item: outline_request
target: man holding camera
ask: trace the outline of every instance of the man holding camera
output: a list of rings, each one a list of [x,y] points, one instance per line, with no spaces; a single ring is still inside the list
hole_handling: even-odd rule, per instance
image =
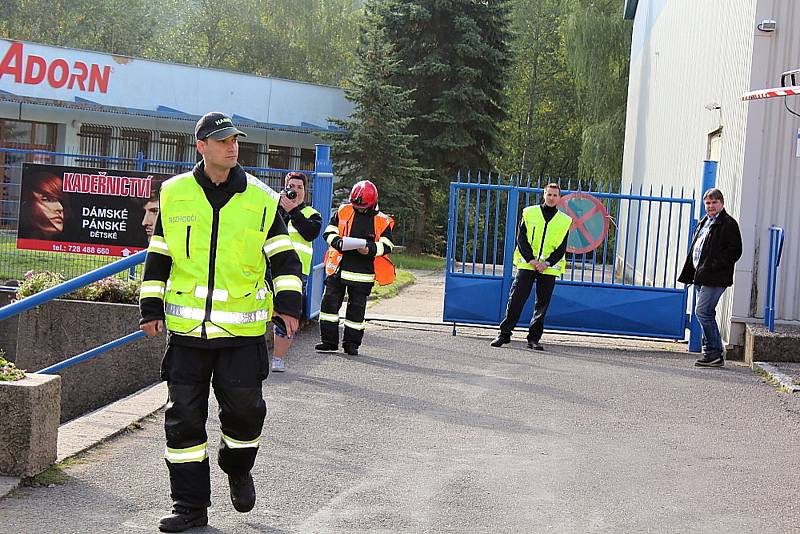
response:
[[[311,270],[312,254],[313,250],[311,243],[320,233],[322,221],[321,214],[312,207],[304,204],[307,181],[307,176],[301,172],[289,172],[285,178],[285,186],[280,195],[278,213],[284,221],[288,229],[289,236],[302,263],[302,273],[301,278],[303,282],[304,294],[308,276]],[[287,334],[280,322],[276,322],[274,328],[274,349],[272,363],[272,371],[281,372],[285,370],[285,358],[293,341],[293,337]]]

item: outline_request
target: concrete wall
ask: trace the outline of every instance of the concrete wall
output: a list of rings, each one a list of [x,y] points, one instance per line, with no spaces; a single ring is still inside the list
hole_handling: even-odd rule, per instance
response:
[[[2,321],[0,321],[0,347],[5,353],[4,358],[14,363],[16,355],[16,348],[18,321],[18,315]],[[0,291],[0,307],[7,305],[14,299],[15,292],[9,291]]]
[[[744,172],[749,107],[740,100],[741,95],[751,88],[751,68],[755,36],[756,0],[639,0],[635,19],[632,43],[623,176],[623,188],[644,186],[647,191],[652,184],[658,191],[662,185],[677,194],[682,190],[699,201],[703,163],[709,154],[709,135],[721,129],[722,134],[717,185],[726,195],[726,208],[735,217],[743,221],[745,249],[752,250],[755,237],[747,225],[753,207],[749,179]],[[729,328],[735,302],[749,302],[751,262],[745,257],[737,266],[735,291],[727,291],[718,309],[724,338],[738,345],[744,343],[740,332]],[[667,246],[671,252],[681,245],[676,240],[686,240],[686,235],[674,235],[651,253],[663,256]]]
[[[41,369],[138,330],[139,311],[135,305],[56,300],[21,314],[19,319],[16,365],[30,372]],[[61,422],[69,420],[115,401],[159,380],[160,363],[165,347],[165,337],[138,340],[67,368],[58,373],[62,377],[61,394]]]

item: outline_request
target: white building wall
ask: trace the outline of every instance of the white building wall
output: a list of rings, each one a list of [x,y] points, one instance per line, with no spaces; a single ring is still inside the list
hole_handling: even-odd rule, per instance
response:
[[[640,0],[634,21],[623,172],[623,189],[655,186],[656,190],[673,188],[677,197],[682,188],[686,196],[698,199],[695,214],[698,214],[703,162],[708,156],[709,134],[722,128],[721,154],[716,185],[725,193],[727,210],[736,218],[740,218],[746,130],[748,108],[739,97],[749,89],[756,5],[756,0]],[[687,230],[685,223],[680,235],[675,235],[677,226],[673,220],[671,241],[663,241],[652,254],[664,255],[668,247],[671,253],[678,247],[686,252]],[[736,293],[727,291],[718,310],[724,338],[730,338],[729,322]],[[753,270],[743,260],[737,268]],[[639,257],[636,264],[641,265],[646,259]],[[682,263],[684,257],[669,260]]]

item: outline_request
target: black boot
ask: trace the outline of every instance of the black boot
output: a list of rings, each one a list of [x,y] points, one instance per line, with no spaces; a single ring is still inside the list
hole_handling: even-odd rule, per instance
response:
[[[315,346],[315,351],[322,353],[334,353],[338,351],[338,345],[333,343],[321,342]]]
[[[238,512],[245,513],[251,511],[254,506],[256,498],[254,483],[251,474],[248,472],[242,475],[228,475],[230,490],[231,501],[234,507]]]
[[[343,344],[343,349],[345,353],[351,356],[357,356],[358,354],[358,345],[352,344]]]
[[[510,343],[511,339],[510,336],[502,334],[498,334],[498,336],[489,344],[493,347],[501,347],[502,345]]]
[[[197,526],[204,526],[208,524],[207,509],[203,508],[196,509],[183,507],[174,504],[172,514],[162,517],[159,522],[159,529],[163,532],[181,532]]]

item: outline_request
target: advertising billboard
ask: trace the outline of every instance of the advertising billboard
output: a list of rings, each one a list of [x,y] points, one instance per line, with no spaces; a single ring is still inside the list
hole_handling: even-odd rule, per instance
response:
[[[158,214],[158,193],[161,183],[168,177],[160,174],[25,163],[23,167],[17,240],[17,248],[22,249],[113,256],[127,256],[146,247]]]

